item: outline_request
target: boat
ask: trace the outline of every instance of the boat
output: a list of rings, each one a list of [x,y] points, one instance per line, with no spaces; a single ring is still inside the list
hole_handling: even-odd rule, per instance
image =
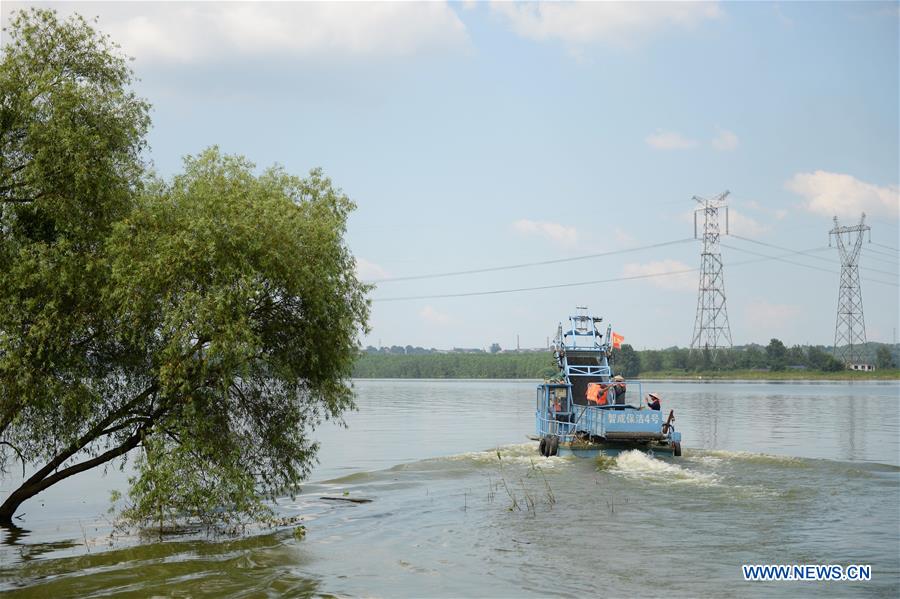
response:
[[[578,313],[569,317],[568,329],[560,323],[552,348],[559,373],[537,386],[536,419],[536,436],[531,438],[539,441],[539,452],[545,457],[575,455],[580,456],[615,455],[623,451],[635,449],[653,454],[681,456],[681,433],[675,430],[674,409],[664,418],[664,412],[643,406],[644,393],[640,381],[629,381],[614,375],[609,361],[614,344],[611,325],[602,330],[603,319],[589,314],[586,307],[577,307]]]

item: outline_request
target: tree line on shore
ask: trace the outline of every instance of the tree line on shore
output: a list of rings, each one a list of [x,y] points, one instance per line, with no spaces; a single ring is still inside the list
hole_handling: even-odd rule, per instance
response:
[[[820,372],[838,372],[845,369],[845,365],[837,359],[824,346],[798,346],[788,347],[779,339],[772,339],[768,345],[750,345],[728,349],[720,349],[716,352],[675,347],[658,350],[636,350],[628,343],[614,350],[610,359],[614,372],[630,377],[635,377],[648,373],[694,373],[752,371],[779,372],[789,370]],[[511,353],[393,353],[375,350],[363,352],[355,363],[353,374],[358,378],[545,378],[558,372],[552,351]],[[882,370],[896,368],[900,346],[874,343],[868,343],[861,349],[864,360]]]

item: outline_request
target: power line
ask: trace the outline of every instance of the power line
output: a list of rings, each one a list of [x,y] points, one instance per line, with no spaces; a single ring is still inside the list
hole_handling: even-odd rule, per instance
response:
[[[576,261],[626,253],[662,247],[693,241],[693,238],[681,239],[642,246],[580,256],[509,265],[449,272],[377,279],[365,281],[367,283],[380,283],[429,279],[508,270]]]
[[[448,272],[406,276],[367,280],[366,283],[382,283],[429,279],[493,272],[556,264],[590,259],[668,246],[692,241],[691,237],[648,245],[579,256],[516,264]],[[801,254],[811,258],[831,263],[829,259],[809,254],[821,251],[829,248],[816,248],[809,250],[796,251],[785,247],[748,238],[730,233],[730,237],[744,241],[789,252],[789,255]],[[859,267],[863,269],[896,277],[896,273],[865,267]],[[865,250],[888,256],[892,255],[866,246]],[[872,245],[877,245],[889,249],[894,249],[872,241]],[[738,251],[746,251],[739,248],[725,246]],[[799,263],[787,262],[796,265],[806,266]],[[767,256],[763,254],[756,254],[762,256]],[[883,281],[873,280],[882,283]]]
[[[889,246],[876,242],[869,242],[873,245],[874,245],[893,251],[896,255],[896,253],[900,252],[898,249],[893,247]]]
[[[731,237],[752,243],[785,251],[794,251],[789,248],[759,241],[737,235],[732,234]],[[897,277],[897,273],[866,267],[858,267],[861,269]],[[834,263],[830,260],[821,256],[809,255],[808,257],[827,262],[830,264]],[[802,254],[807,255],[814,251],[821,251],[828,248],[818,248],[820,249],[795,252],[798,254]],[[731,247],[731,249],[736,249],[739,251],[747,251],[740,248],[735,248]]]
[[[866,255],[868,260],[873,260],[889,264],[896,266],[898,265],[898,258],[891,259],[885,258],[886,254],[878,253],[872,256],[870,248],[864,246],[862,250]]]
[[[656,273],[587,281],[508,289],[429,295],[374,298],[372,302],[386,302],[453,298],[492,295],[573,287],[634,280],[646,279],[698,272],[700,268],[692,268],[662,273]],[[726,264],[730,267],[741,266],[756,263],[782,259],[783,256],[768,256],[763,254],[757,254],[760,258],[746,260]],[[788,262],[788,263],[815,269],[834,275],[834,271],[813,267],[800,263]],[[784,256],[788,256],[813,251],[818,251],[827,248],[793,251]],[[899,285],[874,279],[865,279],[865,280],[893,286]]]
[[[372,302],[381,302],[449,298],[491,295],[572,287],[631,280],[651,278],[696,272],[699,268],[693,268],[663,273],[656,273],[597,280],[528,287],[509,289],[431,295],[423,296],[413,296],[386,298],[374,298]]]
[[[792,261],[784,259],[784,257],[799,254],[806,254],[811,251],[820,251],[830,249],[826,247],[812,250],[804,250],[792,251],[782,256],[771,256],[742,248],[721,244],[722,246],[730,249],[763,257],[767,259],[780,261],[789,264],[828,273],[833,275],[838,274],[834,271],[820,267]],[[900,287],[897,283],[870,278],[861,279],[861,280],[893,286]],[[748,262],[736,263],[739,264],[745,264]]]
[[[864,246],[863,250],[868,252],[872,252],[878,255],[886,257],[892,257],[896,261],[900,256],[895,252],[888,252],[873,248],[872,249],[871,244],[867,246]]]
[[[829,246],[824,246],[807,250],[794,250],[794,249],[756,240],[731,233],[728,235],[733,238],[763,246],[765,246],[784,251],[790,252],[793,254],[811,254],[815,252],[819,252],[830,249]],[[809,256],[814,258],[826,261],[831,265],[832,261],[819,256]]]
[[[790,264],[833,274],[836,274],[832,270],[819,267],[798,262],[787,260],[782,257],[775,257],[750,250],[729,245],[723,243],[722,246],[733,250],[767,258]],[[788,254],[787,255],[805,254],[807,251],[795,251]]]
[[[900,225],[895,221],[890,221],[885,219],[873,217],[869,216],[870,220],[871,220],[897,228],[900,228]]]

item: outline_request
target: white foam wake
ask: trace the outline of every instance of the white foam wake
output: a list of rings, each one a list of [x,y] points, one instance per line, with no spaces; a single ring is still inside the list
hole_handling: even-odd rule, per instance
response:
[[[469,461],[484,464],[498,464],[503,465],[510,464],[526,466],[533,466],[543,468],[551,468],[558,467],[570,461],[570,459],[557,457],[551,458],[545,458],[539,455],[537,442],[529,442],[518,444],[504,445],[490,450],[464,453],[436,459],[443,461]]]
[[[739,460],[788,465],[795,466],[803,466],[807,460],[793,456],[777,455],[762,453],[756,453],[744,451],[710,450],[706,450],[702,452],[706,457],[728,460]]]
[[[632,478],[646,479],[657,482],[661,482],[706,485],[715,485],[718,481],[717,477],[713,474],[698,472],[661,459],[657,459],[637,450],[630,450],[617,455],[614,465],[608,471]]]

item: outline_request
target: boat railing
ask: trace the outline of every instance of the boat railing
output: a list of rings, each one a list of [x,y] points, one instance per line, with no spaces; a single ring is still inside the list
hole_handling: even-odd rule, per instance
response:
[[[605,376],[609,377],[611,375],[611,371],[608,366],[592,365],[567,365],[567,374],[575,376]]]
[[[536,431],[540,436],[553,435],[558,436],[561,442],[569,442],[574,440],[577,434],[604,437],[607,432],[607,422],[611,418],[603,415],[612,412],[626,412],[641,411],[643,399],[643,385],[638,381],[625,381],[626,389],[625,399],[629,403],[612,403],[601,405],[573,404],[571,394],[574,386],[567,383],[545,383],[538,388],[536,411]],[[565,390],[566,396],[565,401],[561,401],[557,393]]]
[[[554,435],[558,437],[561,442],[569,442],[575,439],[576,422],[570,422],[559,420],[555,417],[550,419],[545,414],[536,413],[537,425],[537,430],[541,436]]]

